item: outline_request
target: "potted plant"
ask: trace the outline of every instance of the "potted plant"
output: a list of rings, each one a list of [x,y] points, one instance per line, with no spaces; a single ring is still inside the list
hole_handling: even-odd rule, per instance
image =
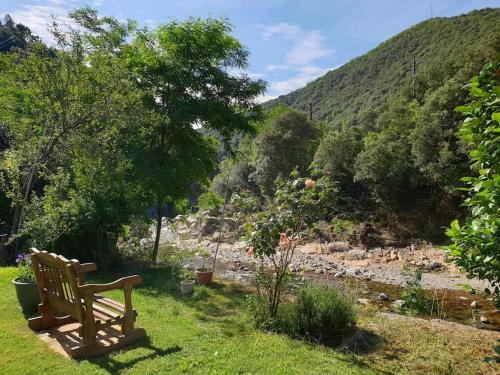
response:
[[[202,267],[197,269],[196,272],[196,277],[199,283],[205,285],[211,283],[213,279],[213,275],[214,271],[213,267],[209,268],[205,266],[205,263],[206,259],[211,255],[204,249],[200,249],[199,253],[197,254],[203,258],[203,265]]]
[[[18,301],[24,312],[34,312],[40,302],[40,298],[37,286],[35,280],[35,276],[31,266],[31,259],[29,254],[18,254],[16,258],[18,273],[17,277],[12,280],[15,288]]]
[[[194,273],[190,271],[186,270],[183,270],[181,274],[181,278],[182,278],[180,283],[181,293],[184,295],[189,295],[193,293],[194,289],[195,280],[194,279]]]

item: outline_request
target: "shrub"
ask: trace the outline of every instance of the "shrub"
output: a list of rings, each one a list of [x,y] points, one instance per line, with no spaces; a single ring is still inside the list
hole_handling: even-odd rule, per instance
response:
[[[406,277],[406,284],[405,291],[401,295],[404,302],[401,310],[402,312],[426,314],[430,312],[432,304],[432,300],[427,295],[424,289],[421,284],[422,271],[417,269],[414,273],[405,268],[404,273]]]
[[[300,290],[296,301],[293,305],[292,314],[293,321],[291,325],[294,330],[294,334],[307,339],[316,341],[329,343],[333,342],[337,343],[349,333],[356,326],[357,312],[353,298],[344,292],[338,289],[321,286],[315,286],[309,285]]]
[[[209,190],[199,196],[198,201],[198,208],[200,211],[204,211],[210,209],[216,209],[218,210],[222,205],[224,201],[223,197]]]

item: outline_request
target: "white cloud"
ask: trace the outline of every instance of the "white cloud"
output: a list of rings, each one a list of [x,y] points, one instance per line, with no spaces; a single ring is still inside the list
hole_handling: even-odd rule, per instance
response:
[[[65,24],[71,24],[72,22],[67,15],[68,11],[72,9],[77,5],[75,1],[71,0],[38,0],[32,3],[19,5],[19,7],[10,13],[11,16],[16,23],[21,23],[29,27],[33,34],[37,35],[47,42],[49,42],[53,40],[51,33],[48,29],[53,17],[59,22]]]
[[[327,46],[326,39],[320,31],[316,30],[304,30],[295,25],[286,23],[278,23],[267,25],[257,25],[264,39],[268,41],[276,38],[288,44],[289,47],[283,58],[283,63],[270,64],[265,67],[266,72],[278,74],[288,73],[288,78],[270,82],[267,94],[258,99],[264,101],[272,99],[290,92],[304,86],[309,82],[321,76],[331,69],[325,69],[317,66],[317,61],[332,57],[336,53],[334,49]]]
[[[294,70],[294,74],[290,78],[283,80],[272,82],[269,88],[270,95],[275,97],[286,94],[299,88],[304,86],[311,81],[325,74],[332,69],[323,69],[319,67],[311,65],[307,65]]]

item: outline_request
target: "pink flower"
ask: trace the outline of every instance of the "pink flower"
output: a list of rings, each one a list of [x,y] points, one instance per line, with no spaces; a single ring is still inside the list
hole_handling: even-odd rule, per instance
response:
[[[280,247],[288,247],[290,244],[290,240],[287,235],[287,234],[283,232],[284,233],[280,233],[280,237],[279,244]]]
[[[250,257],[254,255],[254,251],[253,247],[249,247],[247,250],[247,256],[251,256]]]
[[[307,179],[305,182],[305,187],[308,188],[315,188],[316,184],[316,181],[315,181],[311,179]]]

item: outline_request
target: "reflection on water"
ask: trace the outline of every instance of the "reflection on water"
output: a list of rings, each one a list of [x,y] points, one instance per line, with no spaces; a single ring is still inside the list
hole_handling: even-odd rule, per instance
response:
[[[500,314],[489,300],[479,295],[473,295],[463,290],[442,290],[428,290],[427,292],[434,302],[432,318],[438,317],[447,320],[491,330],[500,331]],[[297,279],[297,286],[308,280],[321,284],[328,285],[346,287],[360,298],[369,299],[371,303],[386,311],[391,310],[391,305],[395,300],[400,299],[404,288],[399,286],[376,281],[362,280],[351,277],[338,278],[329,273],[321,274],[307,273],[303,278]],[[215,269],[217,277],[246,283],[250,282],[252,274],[251,270],[252,266],[250,263],[243,263],[231,264],[217,262]],[[184,260],[182,265],[192,270],[206,266],[211,266],[211,260],[206,260],[203,264],[203,259],[198,258]],[[387,301],[378,299],[381,292],[390,297]],[[472,301],[477,301],[479,308],[475,309],[471,308]],[[488,320],[488,325],[479,321],[481,316]]]

